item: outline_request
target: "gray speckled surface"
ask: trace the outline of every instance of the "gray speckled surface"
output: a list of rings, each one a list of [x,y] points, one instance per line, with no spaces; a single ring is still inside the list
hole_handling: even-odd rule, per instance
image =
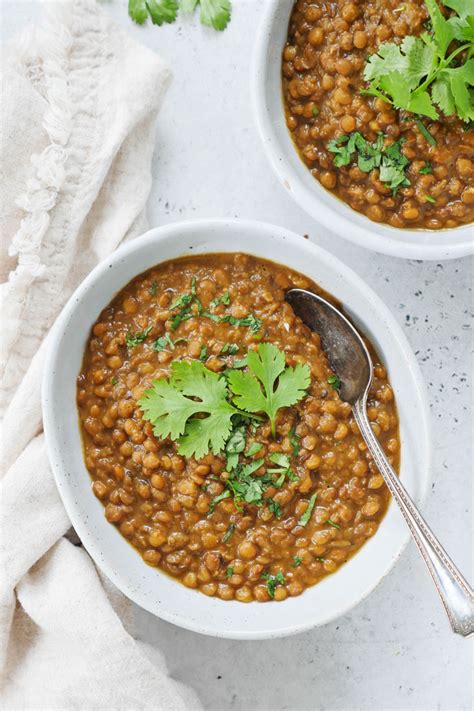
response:
[[[386,302],[405,331],[419,361],[427,384],[433,421],[434,461],[431,490],[423,507],[426,517],[468,578],[472,579],[472,368],[473,264],[469,259],[440,264],[397,260],[367,252],[319,230],[278,185],[265,158],[254,126],[249,93],[250,54],[259,15],[258,1],[234,0],[234,22],[222,36],[207,32],[191,21],[164,28],[135,28],[127,20],[125,0],[104,3],[110,12],[138,38],[163,56],[172,65],[175,77],[160,118],[149,211],[150,225],[199,217],[249,217],[279,223],[313,239],[336,254],[362,276]],[[412,543],[397,566],[368,599],[343,618],[320,629],[291,638],[266,642],[236,642],[202,637],[162,622],[136,608],[134,629],[141,640],[164,650],[173,676],[195,687],[206,709],[278,710],[331,709],[390,709],[460,711],[472,708],[472,644],[453,636],[427,574]],[[2,0],[4,33],[7,37],[37,16],[37,2]]]

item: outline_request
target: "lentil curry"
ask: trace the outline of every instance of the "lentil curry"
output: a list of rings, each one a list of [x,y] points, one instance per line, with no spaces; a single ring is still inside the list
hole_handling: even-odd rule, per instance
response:
[[[300,156],[316,179],[351,207],[374,221],[400,228],[426,228],[434,230],[454,227],[474,222],[474,132],[472,125],[461,120],[455,115],[446,116],[441,112],[437,120],[426,119],[404,110],[397,110],[382,98],[361,94],[367,86],[363,74],[369,56],[377,52],[382,42],[398,44],[408,35],[418,36],[428,28],[429,13],[423,0],[346,0],[297,0],[290,17],[287,42],[283,52],[282,83],[287,125]],[[399,179],[382,182],[381,162],[387,164],[386,175]],[[362,155],[362,162],[355,159]]]
[[[388,505],[389,494],[351,415],[350,405],[340,400],[337,380],[320,345],[320,338],[298,319],[284,298],[286,289],[300,287],[323,293],[315,283],[288,268],[243,254],[221,254],[181,258],[167,262],[135,278],[117,295],[92,328],[77,385],[77,398],[86,465],[92,479],[92,490],[105,506],[105,515],[148,563],[207,595],[240,602],[280,600],[297,595],[338,569],[375,533]],[[372,348],[375,374],[367,410],[372,426],[394,468],[400,463],[397,410],[386,372]],[[177,430],[171,421],[181,405],[200,412]],[[266,399],[260,386],[273,368],[269,387],[273,394]],[[258,367],[266,358],[266,371],[262,374]]]

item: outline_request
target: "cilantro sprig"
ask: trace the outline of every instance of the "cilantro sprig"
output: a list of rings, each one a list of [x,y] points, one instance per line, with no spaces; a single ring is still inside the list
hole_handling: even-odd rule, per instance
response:
[[[474,84],[474,10],[472,0],[443,0],[443,5],[456,13],[446,20],[436,0],[425,0],[431,22],[430,31],[423,32],[420,37],[406,36],[399,45],[392,43],[382,43],[375,54],[370,56],[364,70],[364,79],[370,84],[362,93],[378,97],[398,108],[436,120],[439,116],[438,109],[447,115],[455,114],[465,122],[474,121],[474,105],[473,94],[470,89]]]
[[[368,173],[375,169],[379,170],[380,181],[395,193],[400,187],[409,187],[410,181],[405,173],[410,161],[401,151],[402,139],[395,141],[388,146],[384,146],[384,136],[380,132],[375,143],[369,143],[360,132],[354,132],[349,135],[345,134],[328,142],[327,149],[334,154],[333,162],[336,167],[348,165],[356,158],[359,169],[363,172]]]
[[[150,18],[152,23],[159,26],[175,22],[179,11],[183,14],[192,14],[199,5],[200,11],[200,20],[202,24],[220,31],[224,30],[231,18],[231,5],[230,0],[129,0],[128,9],[129,16],[138,24],[142,25]]]
[[[168,437],[178,442],[178,451],[182,455],[199,459],[209,452],[210,447],[215,454],[222,450],[232,429],[232,417],[240,411],[229,402],[227,382],[224,378],[208,369],[199,361],[174,361],[171,367],[171,378],[154,380],[151,388],[146,391],[138,403],[142,410],[144,418],[152,423],[155,435],[162,438]],[[205,418],[196,415],[208,414]]]
[[[308,366],[299,364],[294,367],[285,367],[285,354],[274,345],[270,343],[259,344],[257,351],[250,350],[247,355],[248,371],[231,370],[228,375],[228,381],[234,394],[233,400],[237,407],[251,413],[266,413],[270,420],[272,433],[275,437],[276,421],[276,416],[279,409],[293,405],[303,398],[310,383],[310,370]]]
[[[229,369],[225,375],[211,371],[201,361],[173,361],[170,377],[153,381],[152,387],[145,391],[138,403],[142,410],[144,419],[151,422],[156,436],[171,439],[178,442],[178,452],[184,456],[200,459],[212,449],[214,454],[225,451],[229,473],[238,467],[239,455],[246,449],[246,425],[249,419],[262,420],[258,413],[268,414],[274,434],[276,414],[280,408],[295,404],[305,396],[310,383],[310,371],[308,365],[298,365],[294,368],[285,366],[285,354],[272,344],[259,344],[257,351],[248,351],[248,372]],[[289,476],[289,465],[285,457],[284,474]],[[240,472],[245,477],[256,469]],[[242,495],[237,486],[234,493]],[[170,344],[166,341],[158,347]],[[243,497],[250,504],[244,492]]]

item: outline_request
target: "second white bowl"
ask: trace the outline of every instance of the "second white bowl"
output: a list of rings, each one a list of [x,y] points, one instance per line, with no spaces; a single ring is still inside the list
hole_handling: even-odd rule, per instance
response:
[[[266,153],[282,185],[302,208],[308,212],[316,221],[343,238],[375,251],[398,257],[431,260],[453,259],[474,253],[474,226],[470,225],[440,231],[399,229],[373,222],[347,205],[321,186],[301,160],[291,139],[286,124],[282,97],[281,76],[282,51],[287,37],[288,23],[294,0],[274,0],[266,3],[257,38],[252,71],[252,95],[257,124]]]

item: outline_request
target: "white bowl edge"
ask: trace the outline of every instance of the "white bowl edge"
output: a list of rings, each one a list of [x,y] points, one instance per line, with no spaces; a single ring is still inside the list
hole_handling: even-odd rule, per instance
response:
[[[251,83],[251,95],[255,118],[265,152],[282,186],[314,220],[339,236],[366,248],[395,257],[424,260],[439,260],[460,258],[474,253],[474,225],[469,225],[440,231],[399,229],[380,223],[376,223],[351,208],[324,188],[313,177],[299,156],[289,134],[285,121],[280,79],[281,53],[287,33],[288,21],[294,0],[273,0],[265,4],[258,29],[252,62]]]
[[[396,392],[401,421],[402,455],[401,477],[416,500],[421,501],[429,483],[430,458],[429,409],[419,367],[403,333],[385,305],[360,278],[333,256],[301,237],[283,228],[253,221],[199,220],[172,224],[152,230],[122,247],[96,267],[78,288],[64,308],[52,331],[43,384],[43,410],[45,434],[55,479],[68,514],[85,547],[97,564],[119,589],[141,607],[168,621],[193,631],[214,636],[238,639],[265,639],[297,633],[328,622],[346,613],[368,595],[393,567],[410,537],[400,513],[392,503],[376,535],[341,569],[298,597],[276,604],[225,602],[188,589],[156,569],[146,566],[135,551],[105,519],[102,504],[92,495],[89,475],[83,462],[75,399],[76,380],[89,331],[100,312],[130,279],[161,261],[190,253],[243,251],[287,265],[306,274],[343,302],[348,312],[373,341],[387,365]]]

